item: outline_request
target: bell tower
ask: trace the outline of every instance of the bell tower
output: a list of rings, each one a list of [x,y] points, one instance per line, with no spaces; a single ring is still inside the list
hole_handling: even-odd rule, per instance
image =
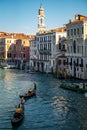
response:
[[[38,13],[38,33],[43,33],[45,31],[45,27],[44,16],[44,10],[42,6],[42,5],[41,3]]]

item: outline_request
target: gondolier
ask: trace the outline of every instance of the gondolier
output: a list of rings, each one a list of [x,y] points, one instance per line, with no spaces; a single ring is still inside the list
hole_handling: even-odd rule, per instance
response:
[[[22,97],[21,100],[21,104],[24,105],[25,101],[24,97]]]
[[[36,86],[36,82],[34,82],[34,88],[36,91],[37,84]]]

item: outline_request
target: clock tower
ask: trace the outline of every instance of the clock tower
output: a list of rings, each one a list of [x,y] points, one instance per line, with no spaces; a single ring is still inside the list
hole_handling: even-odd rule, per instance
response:
[[[38,33],[43,33],[45,31],[45,27],[44,16],[44,10],[42,6],[41,4],[38,12]]]

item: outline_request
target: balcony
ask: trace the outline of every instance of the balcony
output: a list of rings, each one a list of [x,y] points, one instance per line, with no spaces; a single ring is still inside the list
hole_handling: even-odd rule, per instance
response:
[[[40,55],[41,54],[44,54],[51,55],[51,50],[39,50]]]

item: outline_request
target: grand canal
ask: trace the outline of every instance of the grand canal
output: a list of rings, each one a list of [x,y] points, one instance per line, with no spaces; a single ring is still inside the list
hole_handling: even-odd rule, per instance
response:
[[[51,75],[41,74],[30,74],[23,71],[17,70],[8,70],[0,69],[0,130],[86,130],[87,128],[87,98],[82,94],[70,91],[64,90],[63,89],[59,87],[59,85],[61,81],[55,78]],[[34,97],[30,99],[25,102],[25,115],[24,119],[22,123],[19,127],[15,128],[11,126],[11,119],[15,110],[16,105],[20,102],[19,94],[24,92],[30,88],[33,88],[33,82],[36,81],[37,83],[37,92],[36,97]]]

